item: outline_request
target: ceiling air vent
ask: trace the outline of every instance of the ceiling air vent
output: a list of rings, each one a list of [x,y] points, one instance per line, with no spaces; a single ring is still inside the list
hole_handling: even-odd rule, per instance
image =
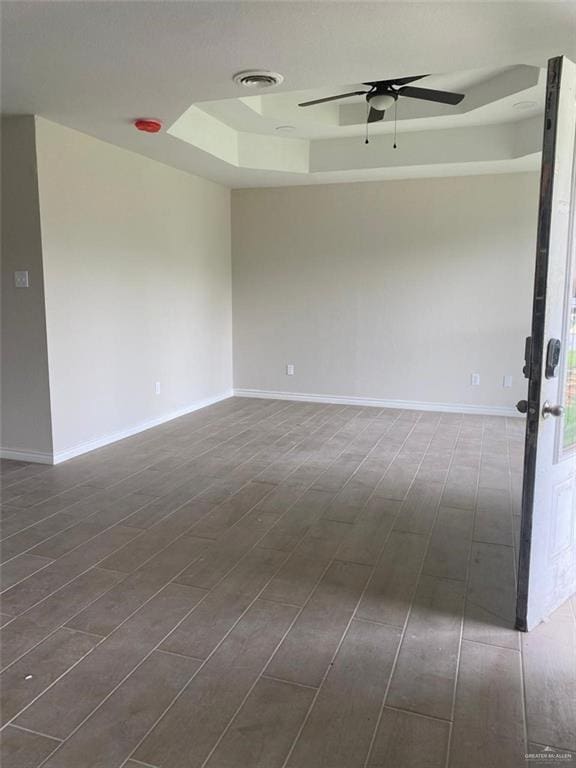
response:
[[[259,89],[271,87],[280,84],[284,80],[283,76],[277,73],[265,70],[253,70],[249,71],[243,71],[235,74],[233,78],[234,82],[245,87],[253,89]]]

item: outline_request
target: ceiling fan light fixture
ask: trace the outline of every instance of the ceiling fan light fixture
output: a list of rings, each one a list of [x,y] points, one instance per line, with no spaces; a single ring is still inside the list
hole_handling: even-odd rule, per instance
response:
[[[391,94],[376,94],[367,96],[367,100],[371,108],[382,112],[394,105],[396,98]]]
[[[233,81],[237,84],[255,90],[271,87],[281,84],[285,78],[280,74],[275,72],[264,70],[248,70],[236,73],[233,77]]]

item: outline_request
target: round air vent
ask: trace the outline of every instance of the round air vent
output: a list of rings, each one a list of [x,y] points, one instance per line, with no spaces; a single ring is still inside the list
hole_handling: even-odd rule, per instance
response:
[[[271,87],[279,84],[283,82],[283,76],[278,73],[264,70],[252,70],[248,71],[243,71],[235,74],[233,78],[234,82],[245,87],[253,89],[261,89]]]

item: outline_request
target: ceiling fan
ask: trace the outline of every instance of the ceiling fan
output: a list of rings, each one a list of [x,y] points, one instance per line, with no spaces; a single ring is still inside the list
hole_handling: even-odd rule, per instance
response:
[[[452,105],[458,105],[466,95],[457,93],[410,86],[407,84],[426,77],[430,75],[415,76],[362,83],[370,90],[361,90],[304,102],[298,106],[305,107],[355,96],[364,95],[369,106],[368,123],[384,120],[385,110],[395,104],[400,96],[430,101]]]

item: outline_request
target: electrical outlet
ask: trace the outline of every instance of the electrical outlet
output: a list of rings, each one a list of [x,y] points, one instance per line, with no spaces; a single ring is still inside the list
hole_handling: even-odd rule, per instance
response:
[[[479,386],[480,384],[480,374],[478,373],[472,373],[470,378],[470,382],[471,386]]]
[[[503,378],[503,387],[506,388],[511,388],[513,384],[513,379],[512,375],[505,375]]]
[[[161,393],[161,386],[160,382],[156,382],[155,385],[155,394],[158,395]]]
[[[295,366],[292,364],[287,364],[286,367],[286,375],[287,375],[291,376],[295,374]]]
[[[16,288],[29,288],[29,275],[28,270],[18,270],[14,272],[14,284]]]

